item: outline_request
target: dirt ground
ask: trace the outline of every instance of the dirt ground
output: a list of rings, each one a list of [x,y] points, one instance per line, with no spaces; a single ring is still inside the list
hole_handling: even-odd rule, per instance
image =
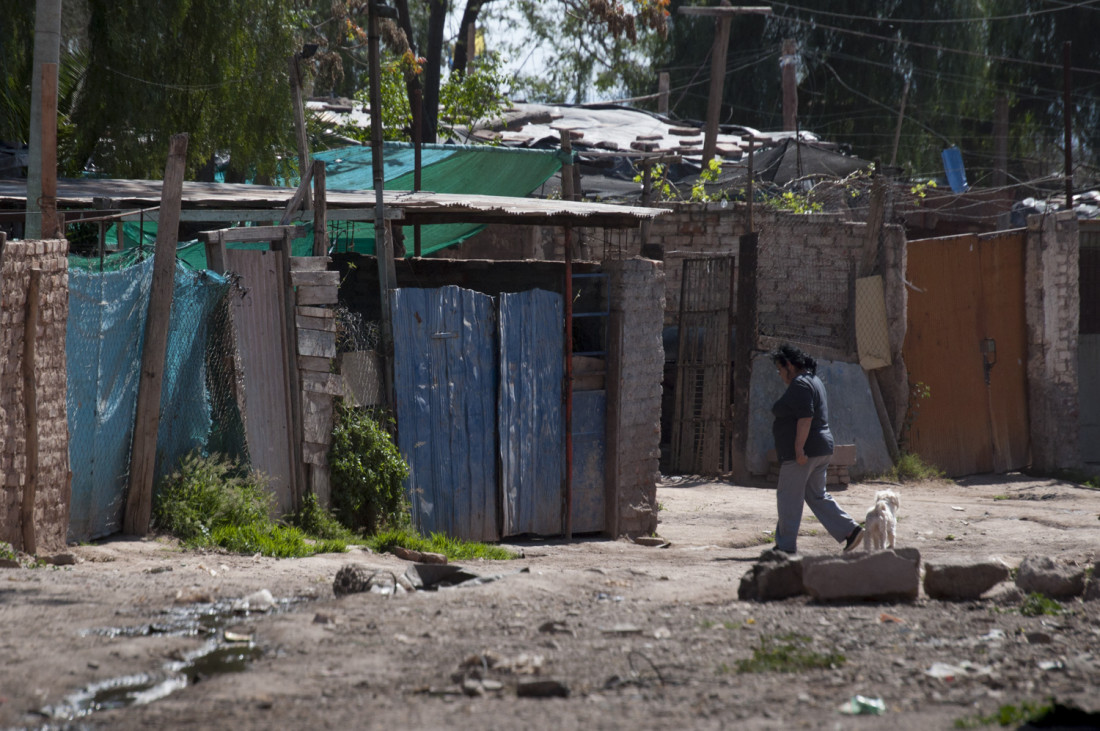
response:
[[[347,562],[400,575],[410,564],[393,557],[360,551],[293,561],[184,551],[167,540],[116,540],[70,549],[83,560],[74,566],[0,570],[0,728],[485,728],[738,728],[933,729],[1025,701],[1056,700],[1100,712],[1100,602],[1067,602],[1063,615],[1022,616],[1018,603],[917,601],[912,603],[820,605],[803,598],[758,605],[737,600],[738,581],[766,546],[775,518],[774,492],[767,488],[687,480],[664,481],[658,490],[663,548],[610,540],[522,543],[519,561],[466,563],[468,571],[500,579],[477,586],[385,596],[371,592],[335,599],[331,587],[335,572]],[[1031,554],[1087,566],[1100,559],[1100,492],[1068,483],[1011,475],[902,486],[897,545],[917,547],[925,561],[952,556],[997,557],[1014,566]],[[739,672],[738,665],[766,643],[791,642],[792,633],[816,653],[843,655],[831,667],[794,672]],[[815,520],[804,516],[798,550],[805,555],[840,551]],[[882,483],[861,483],[835,494],[842,507],[861,517]],[[233,610],[233,601],[265,588],[278,600],[273,612]],[[856,695],[883,700],[886,716],[841,714],[839,707]],[[567,697],[519,697],[541,679],[543,694],[568,693]],[[188,661],[217,645],[212,662]]]

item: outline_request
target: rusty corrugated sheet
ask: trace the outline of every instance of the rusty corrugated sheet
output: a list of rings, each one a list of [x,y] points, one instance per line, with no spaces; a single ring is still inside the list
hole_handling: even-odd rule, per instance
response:
[[[500,333],[501,373],[499,411],[502,504],[505,536],[524,534],[556,535],[562,532],[562,484],[564,444],[562,413],[563,343],[562,323],[563,304],[561,295],[540,289],[514,294],[502,294],[500,300]]]

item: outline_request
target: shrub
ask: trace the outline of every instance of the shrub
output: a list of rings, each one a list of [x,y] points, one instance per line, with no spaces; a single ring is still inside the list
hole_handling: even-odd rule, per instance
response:
[[[302,501],[299,509],[292,517],[292,524],[307,534],[322,539],[329,539],[346,541],[353,538],[352,533],[345,527],[327,510],[321,507],[315,494],[307,492]]]
[[[337,518],[347,527],[373,534],[383,527],[399,527],[409,524],[409,519],[404,490],[404,481],[408,475],[408,467],[389,434],[381,424],[363,410],[338,402],[336,424],[329,456],[334,508]]]
[[[903,452],[899,456],[897,461],[893,467],[882,476],[886,479],[895,482],[913,482],[943,478],[944,474],[942,470],[924,461],[919,455]]]
[[[205,457],[196,452],[182,458],[179,469],[163,480],[155,496],[153,510],[154,525],[159,529],[174,535],[186,544],[201,545],[209,542],[216,528],[225,525],[246,525],[257,522],[268,523],[274,499],[267,489],[266,481],[259,473],[246,471],[239,465],[220,455]]]

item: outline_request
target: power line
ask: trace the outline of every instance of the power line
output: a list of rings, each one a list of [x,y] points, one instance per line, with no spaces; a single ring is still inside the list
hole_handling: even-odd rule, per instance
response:
[[[1057,70],[1064,70],[1061,65],[988,54],[978,51],[951,48],[937,45],[879,35],[822,24],[812,20],[805,20],[790,16],[772,16],[801,25],[833,31],[839,33],[872,39],[889,43],[927,49],[979,58],[989,61],[997,61]],[[1100,70],[1073,67],[1071,71],[1076,74],[1087,74],[1100,76]]]
[[[995,21],[1027,18],[1050,13],[1056,13],[1079,8],[1088,9],[1097,4],[1100,0],[1082,0],[1081,2],[1067,3],[1060,7],[999,16],[984,16],[968,18],[936,19],[901,18],[888,18],[860,15],[856,15],[817,10],[810,11],[816,15],[820,15],[856,21],[886,23],[924,25]],[[772,0],[771,5],[794,11],[806,10],[806,8]]]

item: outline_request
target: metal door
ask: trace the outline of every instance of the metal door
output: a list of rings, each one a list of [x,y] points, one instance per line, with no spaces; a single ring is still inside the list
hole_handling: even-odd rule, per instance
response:
[[[499,421],[502,500],[505,536],[524,534],[555,535],[562,533],[563,420],[562,415],[563,343],[563,303],[560,294],[539,290],[500,296],[500,364]]]
[[[953,476],[1018,469],[1028,464],[1027,351],[1024,282],[1025,233],[1015,232],[983,236],[971,235],[915,241],[908,244],[907,278],[913,286],[908,299],[908,330],[903,351],[911,383],[927,386],[930,396],[911,399],[909,449]]]
[[[410,467],[408,483],[414,526],[423,534],[437,532],[467,540],[490,541],[499,540],[499,512],[497,503],[496,410],[498,375],[495,319],[492,297],[452,286],[435,289],[402,289],[394,291],[392,303],[394,335],[394,378],[400,449]]]

